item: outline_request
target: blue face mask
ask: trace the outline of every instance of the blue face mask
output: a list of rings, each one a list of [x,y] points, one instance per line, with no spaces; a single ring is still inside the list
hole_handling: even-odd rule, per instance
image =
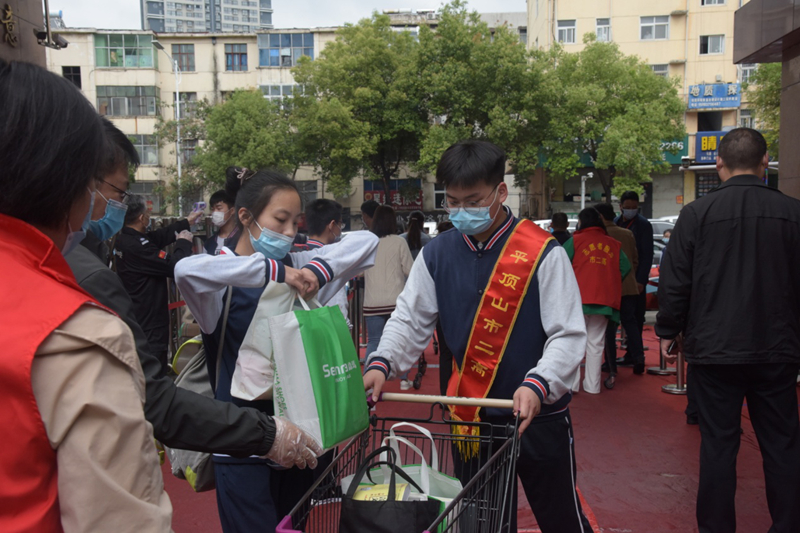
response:
[[[662,239],[665,245],[666,244],[668,243],[670,239],[669,237],[666,237]]]
[[[491,208],[497,197],[499,191],[496,190],[493,201],[489,206],[469,208],[469,212],[465,207],[451,208],[449,214],[449,219],[457,230],[466,235],[474,235],[479,234],[489,229],[497,215],[502,209],[498,209],[494,216],[491,215]]]
[[[102,198],[106,201],[106,209],[103,217],[96,221],[90,221],[88,227],[89,230],[102,241],[108,240],[121,230],[124,224],[125,215],[128,208],[126,204],[113,200],[106,199],[102,194],[98,192]]]
[[[293,244],[293,238],[287,236],[262,227],[254,221],[261,231],[261,235],[258,239],[254,239],[248,228],[251,243],[255,251],[261,252],[267,259],[279,260],[283,259],[289,252]]]
[[[61,251],[63,256],[67,255],[76,248],[85,237],[89,224],[93,210],[95,195],[95,191],[90,191],[91,199],[89,209],[79,231],[73,231],[68,221],[68,226],[70,233],[68,234],[63,247]]]

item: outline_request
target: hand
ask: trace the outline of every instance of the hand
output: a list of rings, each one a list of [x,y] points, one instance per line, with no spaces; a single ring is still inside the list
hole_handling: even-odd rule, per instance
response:
[[[285,278],[284,282],[296,289],[302,298],[308,299],[316,295],[319,289],[319,279],[308,269],[296,269],[289,267],[285,267]]]
[[[538,415],[541,409],[541,402],[539,398],[533,390],[525,386],[521,386],[516,391],[513,397],[513,406],[514,414],[519,413],[521,421],[519,429],[520,436],[530,424],[533,418]]]
[[[177,234],[176,238],[179,239],[183,239],[188,241],[191,242],[193,241],[193,235],[189,230],[184,230]]]
[[[676,361],[678,354],[683,352],[683,341],[682,334],[679,334],[675,339],[660,339],[660,345],[661,353],[667,363],[672,363]],[[675,346],[670,353],[669,348],[674,342]]]
[[[197,221],[199,219],[203,216],[204,212],[201,210],[202,211],[197,211],[193,212],[187,216],[187,219],[190,224],[190,225],[194,225]]]
[[[363,377],[365,389],[366,391],[372,389],[372,400],[377,403],[380,397],[381,389],[386,381],[386,377],[382,371],[378,370],[370,370]]]
[[[319,444],[305,432],[288,420],[277,417],[273,417],[276,427],[276,433],[272,447],[266,457],[284,467],[289,468],[296,466],[301,469],[306,467],[313,468],[317,467],[317,458],[323,451]]]
[[[640,295],[645,289],[645,285],[642,284],[637,282],[637,287]]]

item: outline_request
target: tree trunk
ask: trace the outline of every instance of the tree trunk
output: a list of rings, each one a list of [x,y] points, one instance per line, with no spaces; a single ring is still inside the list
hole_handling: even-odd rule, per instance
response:
[[[611,198],[612,178],[609,171],[605,169],[599,169],[595,168],[595,172],[597,175],[603,188],[607,203],[611,203]]]
[[[384,200],[385,204],[390,206],[394,208],[390,192],[391,180],[391,174],[385,174],[382,176],[382,180],[384,192]]]

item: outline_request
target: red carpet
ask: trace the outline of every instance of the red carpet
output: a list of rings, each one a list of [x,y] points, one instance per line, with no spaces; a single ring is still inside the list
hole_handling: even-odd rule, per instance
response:
[[[698,478],[699,434],[697,426],[686,426],[684,412],[686,397],[662,394],[661,385],[674,382],[675,377],[634,376],[630,368],[621,368],[615,388],[594,396],[580,392],[571,404],[575,435],[579,487],[585,511],[596,532],[629,532],[633,533],[696,532],[695,501]],[[766,531],[771,523],[766,503],[760,453],[745,406],[743,420],[743,433],[738,465],[737,514],[738,531]],[[186,482],[173,478],[166,464],[164,468],[165,483],[174,507],[173,527],[176,533],[220,532],[214,491],[195,495]],[[386,402],[378,406],[378,416],[427,417],[428,406]],[[538,531],[535,520],[521,495],[519,515],[519,531]],[[429,367],[419,393],[438,394],[438,369]],[[646,353],[648,367],[657,365],[657,343],[651,327],[646,327],[645,342],[651,349]],[[426,353],[429,365],[439,364],[430,347]],[[399,382],[387,384],[387,392],[399,392]]]

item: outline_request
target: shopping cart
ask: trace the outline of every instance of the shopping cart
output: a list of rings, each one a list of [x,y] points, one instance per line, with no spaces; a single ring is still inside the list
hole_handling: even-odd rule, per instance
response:
[[[431,432],[432,440],[413,429],[398,427],[394,429],[394,435],[403,437],[419,448],[430,465],[433,445],[437,448],[439,460],[439,471],[460,479],[464,484],[463,489],[425,531],[407,533],[504,533],[509,532],[512,514],[516,512],[515,492],[516,476],[516,461],[519,455],[518,424],[494,425],[487,423],[457,423],[478,428],[478,435],[458,436],[452,431],[456,423],[447,418],[447,409],[441,401],[444,397],[400,394],[384,394],[382,399],[393,401],[431,402],[429,417],[422,419],[414,419],[371,416],[369,428],[342,447],[332,462],[289,515],[282,520],[275,533],[338,533],[343,494],[341,483],[345,477],[355,474],[369,452],[379,447],[394,425],[400,422],[410,422],[424,427]],[[447,398],[447,403],[462,403],[466,401],[488,407],[512,408],[511,400],[483,400]],[[459,443],[463,445],[476,444],[480,446],[479,457],[464,462],[456,448]],[[414,453],[406,447],[399,453],[402,464],[418,462]]]

